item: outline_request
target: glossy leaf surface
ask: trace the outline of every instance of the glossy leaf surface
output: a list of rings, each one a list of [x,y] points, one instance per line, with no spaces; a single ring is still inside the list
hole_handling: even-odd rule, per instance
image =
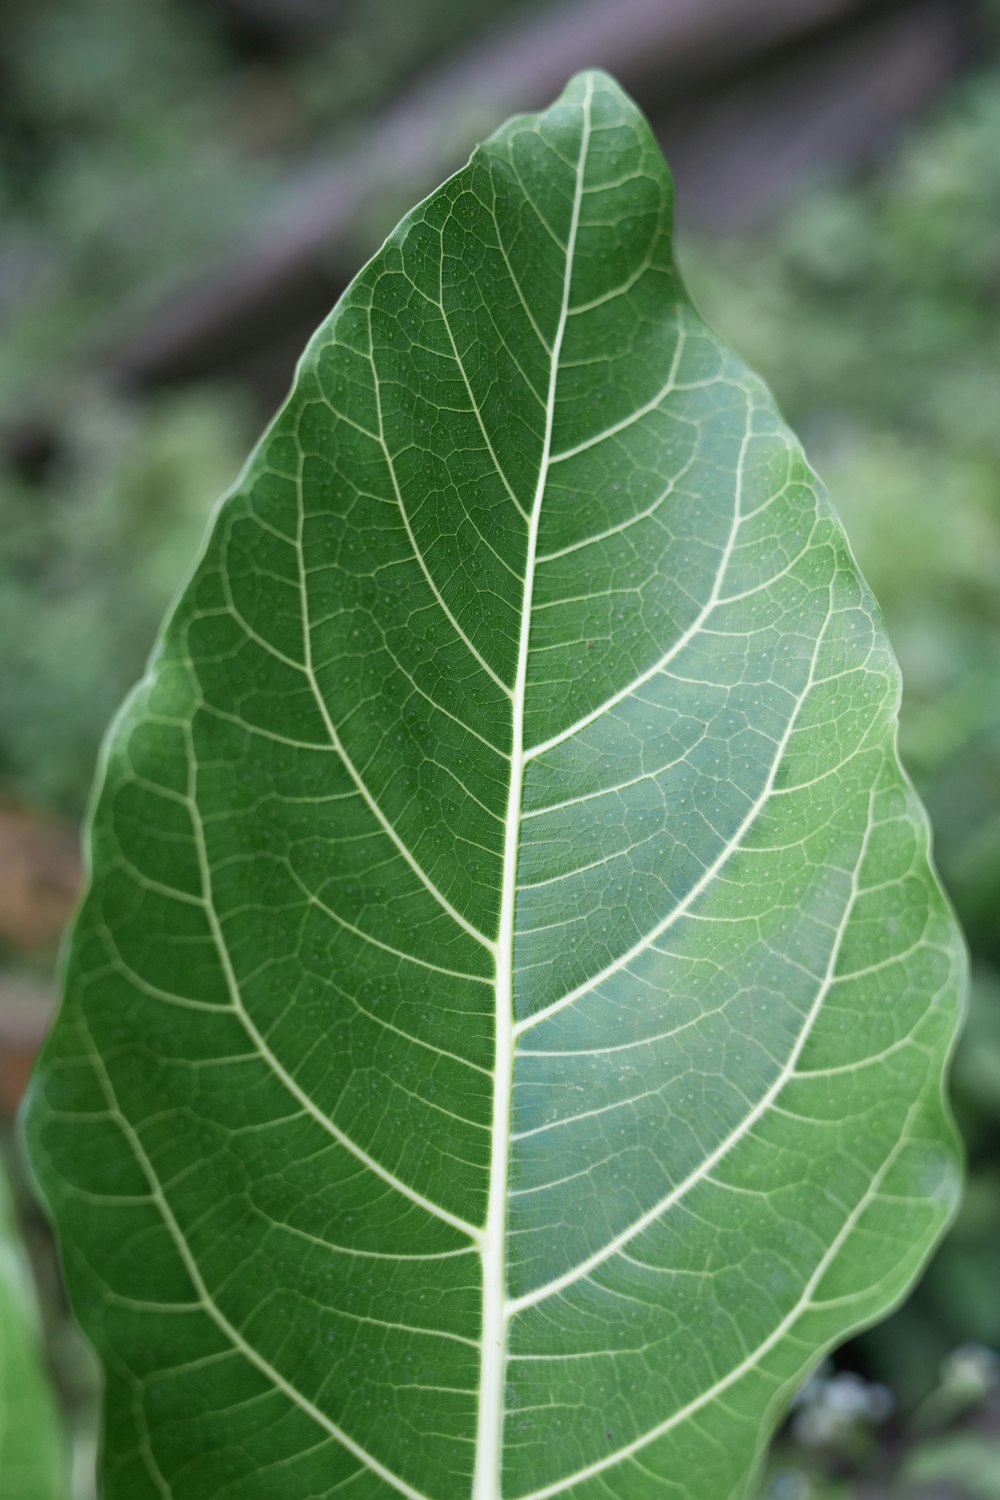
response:
[[[827,501],[763,386],[696,316],[671,261],[671,182],[648,128],[610,79],[586,74],[544,115],[513,120],[397,229],[310,344],[291,395],[223,509],[150,667],[112,732],[91,831],[92,884],[69,951],[67,1000],[35,1083],[29,1120],[33,1159],[59,1226],[74,1304],[108,1367],[106,1500],[311,1500],[341,1497],[721,1500],[743,1494],[783,1401],[822,1350],[899,1298],[941,1231],[955,1199],[958,1166],[940,1094],[961,979],[961,944],[928,863],[926,822],[894,757],[898,678],[880,620]]]

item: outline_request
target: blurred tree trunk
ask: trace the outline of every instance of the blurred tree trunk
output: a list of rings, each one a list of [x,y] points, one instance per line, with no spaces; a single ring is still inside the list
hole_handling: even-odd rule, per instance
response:
[[[439,66],[373,121],[355,145],[329,151],[268,207],[258,235],[203,271],[150,314],[132,312],[99,354],[99,363],[124,385],[136,389],[237,367],[261,375],[269,400],[281,394],[305,338],[399,215],[464,160],[471,146],[512,112],[544,105],[578,68],[599,65],[616,74],[658,126],[678,173],[682,214],[712,226],[742,224],[773,208],[815,164],[856,157],[923,105],[954,73],[965,51],[968,13],[962,0],[910,0],[904,4],[864,0],[565,0],[551,7],[519,13],[507,26]]]

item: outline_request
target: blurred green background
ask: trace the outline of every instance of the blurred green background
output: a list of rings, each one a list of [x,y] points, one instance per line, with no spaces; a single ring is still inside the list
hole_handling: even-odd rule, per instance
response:
[[[803,1393],[777,1444],[764,1492],[773,1500],[1000,1500],[1000,725],[1000,7],[959,0],[487,0],[477,6],[447,0],[8,0],[0,42],[0,713],[0,1135],[43,1308],[46,1368],[73,1441],[73,1475],[59,1495],[92,1496],[96,1374],[65,1314],[47,1231],[29,1199],[13,1145],[13,1112],[52,1002],[54,953],[80,880],[75,836],[105,723],[142,666],[160,618],[198,544],[207,516],[289,381],[296,351],[402,210],[463,161],[472,142],[513,109],[543,104],[580,65],[610,66],[645,107],[677,172],[681,262],[702,312],[768,379],[832,491],[904,668],[901,750],[934,819],[938,864],[967,931],[975,972],[970,1018],[954,1067],[954,1101],[970,1157],[967,1195],[958,1222],[914,1297],[887,1322],[844,1348]]]

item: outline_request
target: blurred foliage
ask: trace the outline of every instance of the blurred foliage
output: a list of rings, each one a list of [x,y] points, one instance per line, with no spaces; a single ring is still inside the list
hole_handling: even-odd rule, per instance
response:
[[[957,84],[941,108],[862,175],[814,183],[769,227],[711,242],[691,236],[682,244],[686,275],[702,311],[766,375],[832,491],[864,570],[881,601],[906,680],[900,738],[905,759],[933,815],[938,862],[969,936],[976,972],[971,1015],[955,1064],[955,1106],[969,1148],[970,1184],[958,1223],[915,1296],[889,1322],[863,1336],[803,1393],[764,1485],[768,1500],[864,1500],[873,1494],[1000,1500],[996,1438],[966,1422],[967,1411],[1000,1412],[988,1349],[1000,1349],[1000,698],[1000,72],[984,69]],[[92,380],[86,355],[232,239],[253,230],[260,209],[323,143],[347,140],[440,54],[512,7],[508,0],[453,0],[242,3],[235,0],[8,0],[0,36],[0,317],[0,403],[18,417],[39,407],[61,413],[57,450],[0,453],[0,634],[5,642],[0,733],[0,796],[79,816],[103,727],[145,660],[164,609],[191,562],[214,498],[234,479],[260,422],[255,392],[230,379],[131,399]],[[50,1342],[76,1425],[88,1429],[91,1369],[66,1323],[50,1315]],[[54,1276],[47,1277],[45,1305],[57,1308]],[[884,1489],[858,1488],[873,1473]]]
[[[457,44],[510,4],[493,0],[473,9],[456,0],[426,0],[402,9],[389,0],[356,0],[329,13],[324,5],[246,7],[161,0],[9,0],[0,34],[0,305],[0,405],[17,419],[36,408],[63,410],[56,459],[34,454],[31,428],[0,461],[0,632],[6,646],[0,690],[7,710],[0,734],[0,793],[80,815],[102,730],[143,665],[160,618],[191,562],[214,498],[235,479],[261,418],[248,394],[218,384],[136,401],[94,386],[84,358],[219,250],[252,228],[260,205],[317,144],[359,128],[358,116],[408,82],[441,48]],[[28,447],[28,463],[14,461],[22,441]]]
[[[46,492],[10,476],[0,490],[0,637],[4,638],[6,720],[0,741],[0,780],[9,791],[46,806],[79,814],[92,776],[96,746],[114,710],[142,669],[163,610],[189,568],[213,497],[234,480],[246,448],[245,404],[222,391],[163,396],[138,408],[98,397],[75,409],[62,434],[58,468],[47,476]]]
[[[1000,1500],[1000,1446],[974,1433],[959,1433],[940,1438],[917,1449],[905,1466],[904,1481],[911,1484],[923,1486],[947,1484],[951,1486],[961,1485],[969,1500]]]
[[[785,1428],[773,1449],[757,1500],[923,1500],[1000,1500],[1000,1447],[996,1432],[1000,1409],[1000,1357],[979,1344],[959,1348],[943,1362],[932,1391],[915,1411],[901,1417],[891,1391],[852,1372],[837,1372],[828,1361],[800,1390]]]
[[[483,0],[475,8],[456,0],[425,0],[406,6],[383,0],[297,7],[236,5],[204,0],[7,0],[0,36],[0,206],[5,232],[0,257],[0,304],[7,327],[0,351],[0,401],[14,403],[62,365],[107,333],[108,325],[152,302],[214,250],[253,228],[261,203],[323,142],[362,127],[366,111],[401,88],[442,49],[456,44],[510,6],[509,0]]]

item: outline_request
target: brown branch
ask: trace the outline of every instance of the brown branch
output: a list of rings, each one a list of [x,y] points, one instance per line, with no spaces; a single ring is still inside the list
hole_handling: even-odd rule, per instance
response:
[[[969,33],[962,12],[947,0],[912,0],[906,7],[874,15],[805,54],[767,64],[703,102],[693,122],[671,112],[661,120],[661,133],[677,179],[679,200],[687,219],[704,229],[730,230],[759,222],[776,212],[806,178],[844,163],[866,162],[884,150],[901,128],[936,97],[969,55]]]
[[[579,68],[600,65],[613,72],[654,113],[670,97],[690,91],[694,82],[839,19],[879,8],[874,0],[682,0],[565,0],[549,9],[518,18],[423,78],[351,144],[306,171],[272,208],[258,235],[174,294],[134,332],[135,316],[106,345],[100,362],[132,387],[186,378],[238,358],[261,341],[261,333],[288,322],[304,304],[331,303],[359,262],[372,250],[381,226],[462,163],[472,144],[511,112],[544,105]]]

